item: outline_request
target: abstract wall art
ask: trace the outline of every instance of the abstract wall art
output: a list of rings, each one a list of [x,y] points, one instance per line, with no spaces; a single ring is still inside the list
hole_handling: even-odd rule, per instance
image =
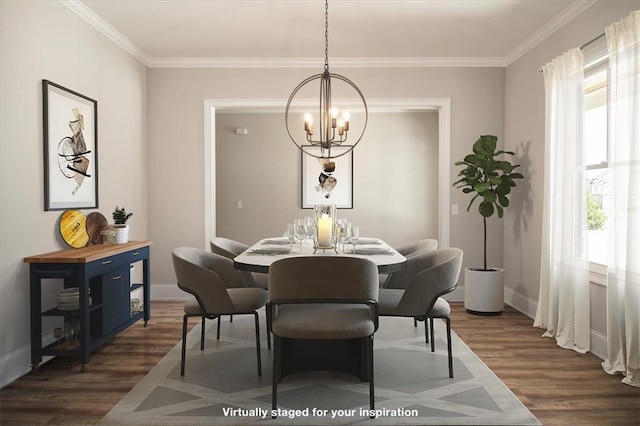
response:
[[[97,123],[97,101],[47,80],[42,80],[43,98],[44,182],[44,211],[89,208],[98,208]]]
[[[302,187],[302,208],[313,208],[317,204],[335,204],[337,208],[348,209],[353,208],[353,151],[332,159],[317,158],[304,153],[309,152],[315,155],[320,155],[320,146],[304,146],[301,153]],[[347,152],[348,147],[331,147],[333,153]]]

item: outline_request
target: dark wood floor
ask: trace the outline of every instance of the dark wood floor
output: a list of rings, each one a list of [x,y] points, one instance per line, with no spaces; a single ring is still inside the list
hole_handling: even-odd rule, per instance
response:
[[[541,338],[541,330],[532,327],[532,320],[508,306],[500,317],[481,317],[467,314],[461,304],[453,304],[452,323],[453,329],[484,362],[514,393],[544,425],[640,425],[640,389],[621,384],[619,376],[613,377],[604,373],[600,366],[600,360],[591,354],[583,355],[559,348],[553,339]],[[152,319],[146,328],[139,322],[93,353],[87,372],[81,374],[77,359],[57,358],[41,366],[38,372],[28,374],[0,390],[0,425],[94,425],[181,339],[182,303],[166,302],[153,302],[152,307]],[[197,322],[193,318],[191,326]]]

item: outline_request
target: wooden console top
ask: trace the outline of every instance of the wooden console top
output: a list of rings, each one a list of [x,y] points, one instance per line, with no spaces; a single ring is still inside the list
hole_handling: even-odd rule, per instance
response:
[[[72,248],[43,254],[26,257],[24,259],[24,263],[87,263],[107,257],[123,253],[132,250],[149,246],[152,244],[152,241],[129,241],[128,243],[122,244],[95,245],[76,249]]]

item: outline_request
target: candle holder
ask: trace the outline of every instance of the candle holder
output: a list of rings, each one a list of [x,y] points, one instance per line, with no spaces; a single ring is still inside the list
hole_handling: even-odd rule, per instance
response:
[[[319,248],[323,250],[332,249],[338,254],[335,243],[335,226],[334,226],[336,219],[336,206],[332,204],[330,205],[315,205],[316,235],[314,247],[314,255]]]

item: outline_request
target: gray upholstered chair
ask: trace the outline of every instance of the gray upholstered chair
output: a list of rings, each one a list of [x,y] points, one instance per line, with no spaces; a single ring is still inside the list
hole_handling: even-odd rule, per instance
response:
[[[434,351],[433,318],[442,318],[446,321],[449,369],[449,376],[453,378],[453,367],[451,343],[450,306],[441,296],[452,291],[456,288],[462,264],[463,252],[456,248],[446,248],[433,251],[420,253],[408,259],[407,268],[398,272],[398,288],[388,288],[380,289],[379,296],[379,316],[394,316],[420,318],[425,321],[425,336],[427,336],[427,317],[431,323],[431,350]]]
[[[189,317],[198,316],[202,318],[201,344],[201,351],[204,347],[204,341],[205,319],[219,319],[220,315],[235,314],[254,314],[257,355],[258,375],[262,376],[259,325],[259,315],[256,310],[266,305],[268,298],[267,290],[253,287],[247,287],[233,266],[232,261],[222,256],[199,249],[188,247],[180,247],[173,250],[172,257],[179,288],[193,295],[195,299],[186,303],[184,309],[182,337],[181,374],[184,376],[186,348],[186,331]],[[219,321],[218,323],[218,339],[219,337]]]
[[[434,239],[424,239],[416,241],[394,248],[397,251],[408,259],[415,256],[420,253],[433,251],[438,248],[438,240]],[[398,277],[392,280],[393,272],[383,277],[381,275],[381,288],[397,288],[408,282],[406,278]],[[418,318],[414,318],[414,327],[417,327],[417,320],[424,320],[424,318],[420,317]],[[429,337],[426,327],[425,329],[425,335],[427,343],[429,342]]]
[[[249,246],[234,240],[222,237],[215,237],[210,240],[211,251],[216,254],[223,256],[233,261],[236,256],[247,250]],[[263,273],[253,273],[249,271],[238,271],[245,283],[249,287],[256,287],[268,290],[268,275]],[[268,349],[271,349],[271,341],[269,332],[267,330],[267,341]],[[218,319],[218,338],[219,340],[220,328],[220,322]],[[230,316],[230,321],[233,322],[233,315]]]
[[[211,250],[212,252],[228,258],[232,260],[237,256],[248,249],[250,247],[238,241],[222,237],[213,237],[210,242]],[[240,271],[241,274],[247,286],[268,289],[268,278],[267,274],[261,273],[254,273],[247,271]]]
[[[414,256],[419,253],[426,251],[432,251],[438,249],[438,240],[434,239],[424,239],[412,242],[393,248],[407,258]],[[388,274],[381,274],[380,279],[381,287],[386,288],[390,284],[393,273]]]
[[[395,248],[396,252],[397,251],[405,257],[414,255],[419,252],[424,251],[432,251],[438,249],[438,240],[434,239],[423,239],[417,241],[406,244]]]
[[[370,408],[374,410],[373,337],[378,326],[377,301],[379,287],[377,265],[370,260],[353,257],[334,257],[306,256],[287,258],[275,261],[271,266],[269,272],[269,301],[267,305],[267,313],[269,328],[274,338],[273,377],[272,382],[272,409],[277,410],[277,384],[281,377],[282,349],[282,339],[296,339],[311,340],[315,339],[332,340],[352,339],[360,348],[364,348],[363,355],[366,360],[367,374],[370,386]]]

